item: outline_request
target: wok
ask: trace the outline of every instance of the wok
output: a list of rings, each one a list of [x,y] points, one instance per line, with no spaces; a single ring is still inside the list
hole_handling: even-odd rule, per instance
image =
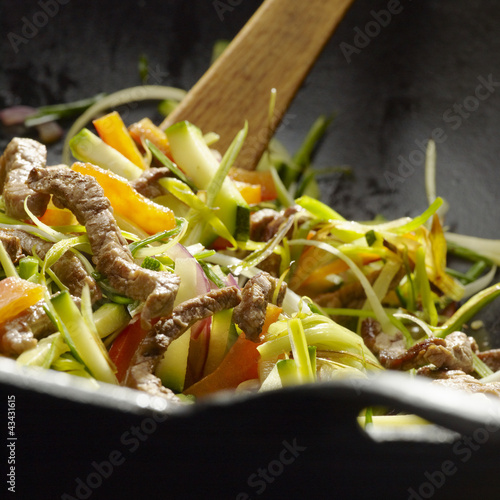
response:
[[[498,403],[429,388],[423,380],[409,384],[394,373],[359,382],[344,381],[262,395],[231,398],[221,395],[212,401],[187,408],[158,406],[156,401],[122,388],[91,391],[60,373],[24,373],[4,358],[0,364],[1,406],[6,409],[8,395],[16,396],[15,488],[20,498],[368,498],[494,498],[500,482],[496,470],[500,417]],[[499,235],[496,201],[498,181],[495,169],[500,156],[497,133],[500,123],[500,75],[498,71],[500,12],[494,0],[356,1],[345,17],[290,107],[276,135],[293,152],[319,113],[337,115],[315,155],[316,166],[351,165],[353,176],[325,175],[319,179],[324,198],[346,217],[363,221],[380,214],[389,218],[420,213],[426,205],[421,147],[430,136],[436,138],[438,159],[437,192],[451,204],[446,223],[455,232],[497,239]],[[60,0],[35,2],[0,2],[1,43],[0,108],[20,103],[35,106],[69,101],[140,84],[137,66],[141,54],[147,55],[151,70],[149,83],[191,88],[208,66],[214,41],[233,37],[261,2],[213,1],[64,2]],[[439,426],[416,427],[412,432],[392,432],[370,437],[356,424],[356,414],[367,405],[380,405],[421,415]],[[499,305],[494,303],[482,314],[491,346],[500,345]],[[159,121],[154,105],[122,108],[126,121],[147,115]],[[2,128],[0,146],[3,150],[12,136],[24,131]],[[59,162],[62,146],[59,142],[48,149],[50,162]],[[8,472],[7,453],[3,453],[2,470]]]

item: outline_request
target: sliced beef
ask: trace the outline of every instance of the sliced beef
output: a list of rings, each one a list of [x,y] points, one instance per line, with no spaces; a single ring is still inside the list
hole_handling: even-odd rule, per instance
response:
[[[67,286],[70,293],[77,297],[81,297],[82,289],[86,283],[89,287],[93,301],[101,299],[101,291],[94,279],[88,274],[82,263],[75,254],[68,250],[50,267],[65,286]],[[19,255],[20,250],[22,255],[33,255],[36,251],[36,255],[43,260],[53,244],[38,237],[23,231],[14,229],[0,229],[0,239],[5,245],[5,241],[15,241],[18,248],[10,247],[15,255]],[[13,256],[8,249],[9,254],[14,261]]]
[[[16,357],[23,352],[36,346],[37,340],[43,338],[56,331],[56,329],[47,315],[43,307],[45,301],[41,300],[16,317],[0,326],[0,352],[2,355]]]
[[[172,341],[181,336],[184,332],[198,321],[223,310],[235,307],[241,301],[241,292],[237,286],[225,288],[214,290],[198,297],[184,302],[175,307],[170,317],[161,319],[146,336],[135,355],[125,381],[125,385],[134,388],[145,391],[153,395],[169,398],[174,398],[173,392],[163,386],[159,378],[153,374],[163,355]]]
[[[146,321],[152,318],[166,316],[171,313],[180,281],[177,275],[166,272],[157,272],[144,269],[136,264],[112,214],[112,208],[101,187],[93,177],[84,175],[65,167],[49,167],[45,169],[35,168],[31,171],[28,181],[29,186],[36,191],[53,195],[54,203],[71,210],[81,224],[85,224],[93,254],[93,260],[98,271],[107,277],[111,285],[119,292],[133,299],[145,302],[142,317]]]
[[[19,238],[13,234],[13,232],[0,229],[0,239],[7,253],[14,264],[17,264],[21,258],[25,256],[23,252]]]
[[[380,324],[372,318],[368,318],[362,322],[361,335],[366,345],[377,356],[384,367],[390,369],[407,370],[432,364],[437,368],[441,368],[453,370],[461,370],[468,373],[473,372],[473,351],[470,339],[463,332],[453,332],[444,339],[435,337],[424,339],[406,350],[404,338],[401,333],[391,336],[381,331]]]
[[[150,199],[163,195],[166,191],[158,182],[159,179],[166,177],[171,176],[170,170],[166,167],[161,167],[157,168],[152,168],[145,170],[139,178],[131,182],[132,187],[142,195]]]
[[[287,220],[302,210],[302,208],[298,206],[291,206],[280,212],[270,209],[263,209],[252,213],[250,220],[250,239],[254,241],[265,242],[270,240],[277,232],[282,224]]]
[[[15,138],[11,140],[0,159],[0,191],[4,197],[6,214],[17,219],[27,219],[28,217],[24,208],[24,201],[28,197],[27,205],[29,209],[34,215],[39,216],[43,215],[47,207],[50,196],[45,193],[38,193],[29,188],[26,184],[26,181],[30,172],[33,167],[41,168],[45,167],[47,154],[45,146],[31,139],[23,138]]]
[[[280,286],[277,296],[276,304],[281,306],[286,290],[286,284],[279,284],[279,280],[269,275],[268,273],[262,272],[248,280],[242,290],[242,299],[239,305],[234,309],[233,316],[233,320],[242,330],[247,338],[255,342],[258,341],[265,321],[267,304],[271,302],[275,293],[276,288]]]
[[[477,352],[477,356],[492,370],[495,372],[500,370],[500,349],[493,349],[481,352]]]
[[[418,371],[418,375],[424,375],[434,379],[433,383],[452,388],[461,390],[472,393],[480,393],[489,395],[500,396],[500,382],[490,382],[484,383],[476,379],[471,375],[467,374],[460,370],[436,370],[422,369]]]

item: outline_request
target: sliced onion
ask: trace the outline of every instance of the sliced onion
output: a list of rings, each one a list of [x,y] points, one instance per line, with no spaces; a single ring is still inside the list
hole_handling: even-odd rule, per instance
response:
[[[37,109],[29,106],[18,105],[7,108],[0,111],[0,120],[4,126],[23,125],[26,119],[36,113]]]

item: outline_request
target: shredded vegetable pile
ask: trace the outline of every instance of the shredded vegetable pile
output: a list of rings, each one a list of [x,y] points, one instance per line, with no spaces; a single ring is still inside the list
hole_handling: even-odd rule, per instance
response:
[[[445,203],[435,195],[435,148],[430,142],[426,168],[429,204],[419,216],[367,222],[350,221],[321,201],[311,156],[315,144],[331,121],[320,116],[298,151],[292,156],[273,138],[256,171],[247,171],[237,158],[248,130],[244,124],[227,151],[217,151],[217,131],[201,131],[193,123],[181,122],[164,129],[147,118],[126,126],[118,112],[106,110],[139,96],[132,90],[98,100],[77,122],[68,135],[64,165],[45,166],[43,146],[29,139],[14,138],[0,160],[0,336],[0,352],[20,365],[55,370],[86,378],[94,386],[104,383],[124,385],[172,400],[189,401],[227,390],[258,392],[342,378],[361,377],[383,370],[400,370],[473,391],[496,393],[500,355],[496,350],[483,351],[472,337],[474,316],[500,294],[500,284],[494,281],[500,254],[499,242],[447,233]],[[468,264],[466,272],[453,271],[447,264],[450,254]],[[181,99],[182,93],[156,89],[155,98]]]

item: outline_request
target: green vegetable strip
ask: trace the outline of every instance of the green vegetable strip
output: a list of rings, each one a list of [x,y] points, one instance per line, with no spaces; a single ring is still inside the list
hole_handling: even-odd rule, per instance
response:
[[[310,164],[312,153],[317,144],[324,135],[327,129],[333,120],[333,117],[327,117],[321,114],[315,121],[309,130],[303,142],[293,157],[293,161],[300,167],[304,167]]]
[[[46,122],[69,117],[80,114],[92,105],[101,100],[105,96],[104,92],[93,97],[68,103],[45,106],[39,107],[36,113],[25,120],[25,125],[28,127],[39,125]]]
[[[303,196],[295,200],[295,203],[311,213],[315,217],[321,220],[338,220],[345,221],[345,218],[343,217],[337,212],[325,204],[320,201],[315,199],[308,196]]]
[[[416,217],[409,222],[401,226],[391,229],[391,231],[397,234],[403,234],[414,231],[424,224],[431,217],[435,214],[438,209],[443,203],[442,198],[438,197],[435,200],[421,215]]]
[[[375,293],[370,283],[366,277],[356,264],[347,256],[336,248],[323,242],[312,240],[299,239],[288,241],[289,245],[306,245],[315,246],[324,250],[336,256],[345,262],[349,267],[362,285],[372,309],[381,325],[383,331],[387,333],[393,331],[392,325],[391,321]]]
[[[178,220],[178,224],[176,228],[158,233],[142,240],[135,242],[129,243],[129,248],[133,256],[140,249],[152,243],[169,239],[177,235],[181,231],[182,227]]]
[[[197,190],[195,184],[190,181],[178,166],[174,163],[165,155],[150,141],[146,138],[146,144],[150,151],[161,164],[166,167],[177,177],[189,186],[193,191]]]
[[[277,193],[278,199],[282,206],[286,208],[290,207],[295,203],[292,197],[289,193],[286,187],[283,183],[279,174],[274,166],[270,166],[269,171],[271,172],[273,180]]]
[[[213,178],[207,188],[207,197],[206,204],[211,208],[228,174],[229,170],[234,163],[244,143],[248,130],[248,124],[246,121],[243,129],[239,131],[225,153]]]
[[[16,269],[1,240],[0,242],[0,263],[7,277],[19,277]]]
[[[482,378],[492,375],[494,372],[476,355],[478,354],[473,353],[473,365],[474,369],[478,375]]]
[[[419,247],[416,254],[416,273],[419,291],[421,296],[422,306],[427,316],[430,325],[435,327],[438,323],[438,314],[433,299],[429,280],[427,274],[425,264],[425,251],[423,247]]]
[[[312,367],[307,344],[302,323],[299,318],[293,318],[288,321],[288,331],[290,338],[292,350],[297,367],[299,378],[302,383],[314,382],[315,378]]]
[[[234,248],[237,248],[237,242],[222,221],[214,214],[213,210],[197,197],[189,187],[180,180],[172,178],[165,178],[158,181],[163,186],[176,197],[187,205],[192,209],[213,228],[217,235],[227,240],[232,244]],[[193,222],[194,217],[189,221]]]
[[[444,324],[439,327],[434,329],[435,335],[439,337],[445,337],[454,331],[460,330],[464,324],[472,318],[482,309],[488,304],[500,295],[500,282],[483,290],[472,297],[455,312]]]

